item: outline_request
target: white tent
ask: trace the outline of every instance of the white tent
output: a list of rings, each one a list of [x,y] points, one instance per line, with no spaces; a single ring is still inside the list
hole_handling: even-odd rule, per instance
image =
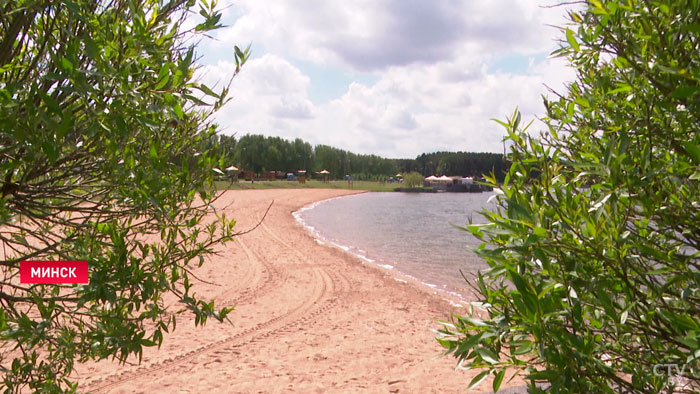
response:
[[[236,167],[232,165],[233,166],[230,166],[224,169],[227,171],[236,171],[240,170]]]
[[[452,182],[453,180],[453,179],[444,175],[436,179],[439,181],[442,182]]]
[[[439,180],[439,178],[433,175],[430,176],[424,179],[427,181],[432,182],[430,181],[435,181]]]

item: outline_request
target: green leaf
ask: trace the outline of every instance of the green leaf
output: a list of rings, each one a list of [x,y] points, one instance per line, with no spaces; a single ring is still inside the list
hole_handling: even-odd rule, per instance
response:
[[[555,281],[551,281],[544,286],[538,295],[538,299],[541,299],[551,291],[564,286]]]
[[[460,316],[459,319],[467,322],[475,326],[480,327],[484,327],[489,326],[483,320],[474,318],[467,316]]]
[[[194,87],[200,90],[207,95],[212,97],[219,98],[221,97],[207,86],[203,84],[199,84]]]
[[[502,383],[505,376],[506,369],[500,369],[496,374],[493,383],[492,387],[494,392],[498,391]]]
[[[59,153],[58,152],[56,145],[53,141],[44,141],[42,144],[42,150],[46,155],[51,163],[55,163],[58,158]]]
[[[181,120],[184,118],[184,114],[182,109],[179,103],[175,103],[173,106],[173,110],[177,117]]]
[[[698,34],[700,34],[700,24],[696,24],[695,23],[691,24],[685,25],[681,27],[682,30],[689,31]]]
[[[555,371],[549,370],[545,370],[541,371],[536,371],[529,374],[525,377],[525,379],[530,380],[537,380],[552,381],[558,377],[557,373]]]
[[[480,347],[475,349],[475,350],[483,360],[490,364],[497,364],[499,363],[498,356],[489,349],[484,347]]]
[[[590,107],[590,105],[589,101],[582,97],[577,97],[575,101],[575,103],[579,104],[581,106],[586,108]]]
[[[484,233],[481,230],[481,226],[479,225],[469,225],[465,227],[467,228],[466,229],[470,231],[472,235],[473,235],[478,238],[482,238],[484,237]]]
[[[167,66],[171,63],[167,63],[166,65],[162,67],[158,75],[157,79],[157,83],[155,87],[153,88],[157,89],[160,89],[164,87],[169,82],[170,78],[169,67]]]
[[[177,69],[176,69],[173,75],[172,81],[173,86],[178,87],[180,86],[182,81],[183,81],[184,75],[183,71],[179,68]]]
[[[679,99],[684,99],[689,97],[700,91],[700,87],[696,86],[682,86],[677,88],[671,93],[671,97]]]
[[[566,38],[571,47],[575,50],[573,51],[579,52],[580,48],[579,44],[576,39],[574,35],[574,33],[571,29],[567,28],[566,31]]]
[[[530,353],[534,348],[534,343],[530,341],[526,341],[523,345],[519,346],[513,351],[513,355],[522,355]]]
[[[632,90],[632,88],[630,85],[626,84],[619,84],[617,88],[608,92],[608,94],[624,93]]]
[[[70,113],[69,112],[68,116],[64,116],[56,132],[57,140],[59,140],[63,137],[67,135],[73,127],[73,119],[70,115]],[[57,141],[57,144],[61,142]]]
[[[479,342],[481,339],[483,334],[479,333],[479,334],[470,335],[466,340],[462,340],[461,342],[455,351],[455,356],[459,357],[464,354],[468,354]]]
[[[62,67],[65,71],[72,72],[74,68],[72,62],[65,57],[61,57],[61,65]]]
[[[87,36],[83,38],[83,39],[85,46],[85,50],[89,57],[94,60],[97,60],[101,58],[100,55],[98,48],[94,40]]]
[[[478,374],[472,379],[467,388],[469,390],[475,388],[487,378],[489,374],[489,371],[484,371]]]
[[[173,95],[169,93],[165,93],[164,95],[163,93],[163,98],[166,103],[172,106],[172,105],[176,104],[176,100],[174,96]]]
[[[40,95],[43,101],[51,112],[57,115],[61,116],[62,114],[62,110],[60,106],[57,101],[47,94],[42,92]]]
[[[149,147],[149,155],[151,159],[155,160],[159,158],[158,152],[156,147],[155,144],[151,143]]]
[[[696,164],[700,164],[700,147],[690,142],[685,142],[684,141],[683,146],[692,159]]]

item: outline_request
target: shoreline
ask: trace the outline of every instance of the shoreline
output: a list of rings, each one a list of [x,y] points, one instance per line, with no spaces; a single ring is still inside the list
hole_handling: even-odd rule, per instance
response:
[[[226,191],[216,205],[237,220],[238,231],[251,228],[262,216],[271,200],[275,201],[265,221],[255,230],[239,237],[201,267],[194,269],[197,276],[211,283],[195,283],[195,290],[205,298],[215,300],[217,307],[236,305],[229,316],[233,324],[210,322],[205,327],[195,327],[193,318],[186,314],[179,316],[176,330],[166,335],[161,349],[145,348],[141,365],[120,365],[111,361],[78,365],[73,376],[80,384],[80,390],[107,393],[171,392],[184,393],[219,392],[243,393],[294,392],[344,393],[349,392],[465,392],[468,384],[479,371],[456,370],[456,360],[451,356],[439,356],[444,350],[434,339],[439,320],[446,320],[456,308],[428,287],[397,280],[394,270],[384,270],[338,248],[320,244],[293,216],[293,212],[313,203],[362,191],[330,189],[270,189]],[[488,378],[477,389],[466,392],[480,393],[491,392]],[[514,379],[508,386],[522,385],[522,380]]]
[[[322,200],[313,202],[302,207],[292,213],[292,215],[300,226],[315,239],[318,244],[322,246],[326,246],[339,249],[347,254],[352,258],[358,259],[360,264],[368,264],[383,273],[393,276],[396,281],[403,283],[410,283],[429,295],[430,296],[438,296],[449,303],[452,307],[462,308],[470,302],[469,295],[459,293],[455,291],[450,291],[443,288],[438,284],[429,283],[419,278],[402,271],[391,264],[382,264],[360,253],[361,249],[354,245],[341,245],[326,237],[316,228],[308,224],[302,217],[304,211],[312,210],[322,203],[340,198],[361,194],[369,193],[372,191],[365,191],[357,193],[351,193]],[[358,252],[353,252],[353,250],[358,250]]]
[[[368,193],[391,193],[389,192],[377,192],[366,190],[365,191],[356,193],[351,193],[322,200],[313,202],[305,205],[292,213],[298,224],[321,245],[339,249],[347,254],[352,258],[359,259],[361,264],[367,264],[383,272],[393,276],[396,281],[404,283],[408,282],[432,296],[438,296],[455,308],[467,308],[470,302],[477,296],[471,289],[461,292],[454,290],[449,290],[444,283],[432,283],[427,279],[423,279],[403,271],[401,269],[400,259],[384,259],[380,262],[366,256],[367,251],[356,245],[349,244],[340,244],[337,240],[329,238],[318,229],[306,222],[302,216],[304,212],[311,210],[323,203],[341,198]]]

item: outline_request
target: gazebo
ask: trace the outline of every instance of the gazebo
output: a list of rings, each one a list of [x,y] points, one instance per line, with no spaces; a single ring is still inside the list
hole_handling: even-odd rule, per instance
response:
[[[237,181],[238,180],[238,176],[239,168],[235,166],[232,165],[224,169],[230,174],[231,178],[233,181]]]
[[[432,175],[424,179],[432,187],[439,190],[445,190],[452,185],[453,179],[444,175],[439,177]]]
[[[329,176],[330,172],[328,170],[324,169],[318,173],[323,175],[323,181],[324,183],[328,183],[329,181]]]

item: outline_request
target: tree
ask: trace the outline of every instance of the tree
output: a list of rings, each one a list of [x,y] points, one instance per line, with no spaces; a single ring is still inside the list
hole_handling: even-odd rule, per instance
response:
[[[266,164],[265,169],[269,171],[275,171],[281,168],[280,164],[282,160],[282,155],[278,149],[273,145],[269,145],[265,151],[264,156]]]
[[[413,169],[421,172],[424,176],[437,174],[470,176],[475,177],[480,177],[484,174],[488,174],[493,173],[498,181],[502,182],[509,166],[502,154],[478,152],[435,152],[420,155],[413,161],[399,160],[399,166],[402,172],[408,172]]]
[[[234,164],[236,147],[237,142],[235,136],[225,135],[221,134],[214,135],[212,148],[218,145],[223,152],[226,162],[226,166]]]
[[[411,172],[404,175],[404,182],[407,188],[421,187],[423,185],[423,181],[424,179],[422,175],[420,173],[416,172]]]
[[[291,171],[302,169],[302,170],[306,170],[313,166],[313,149],[310,144],[305,142],[299,138],[296,138],[293,143],[292,151],[294,152],[294,163],[293,168],[290,168]]]
[[[264,135],[246,135],[241,138],[236,147],[238,161],[243,169],[251,170],[257,173],[261,173],[266,165],[265,158],[263,153],[266,148],[265,139]]]
[[[221,26],[214,4],[205,1],[194,11],[194,1],[100,1],[74,0],[69,2],[35,1],[0,3],[0,241],[3,255],[0,265],[0,367],[3,387],[10,392],[76,390],[69,377],[75,362],[112,357],[122,361],[133,355],[141,357],[143,346],[161,346],[164,334],[175,328],[177,311],[165,307],[163,297],[169,294],[202,325],[209,318],[224,320],[231,308],[217,308],[193,294],[191,266],[203,263],[216,244],[232,239],[234,222],[222,215],[214,221],[204,219],[215,197],[212,176],[219,162],[217,150],[204,149],[215,131],[209,116],[227,101],[228,86],[217,92],[193,80],[196,56],[193,41],[199,35]],[[23,260],[89,260],[90,282],[86,285],[32,285],[19,283],[19,263]],[[204,19],[190,31],[181,29],[186,18],[192,18],[196,10]],[[248,57],[248,50],[235,49],[236,74]]]
[[[570,12],[571,27],[561,29],[566,39],[557,53],[568,57],[578,76],[565,95],[546,101],[546,128],[538,138],[527,133],[517,112],[504,123],[513,144],[509,159],[513,162],[496,200],[499,209],[482,212],[489,224],[466,226],[484,242],[477,251],[491,267],[478,275],[475,284],[484,311],[456,317],[446,325],[439,340],[465,367],[484,368],[472,383],[494,374],[494,389],[500,385],[508,368],[523,372],[531,392],[696,392],[700,387],[700,206],[700,23],[700,1],[633,1],[591,0],[583,12]]]

